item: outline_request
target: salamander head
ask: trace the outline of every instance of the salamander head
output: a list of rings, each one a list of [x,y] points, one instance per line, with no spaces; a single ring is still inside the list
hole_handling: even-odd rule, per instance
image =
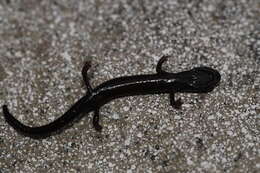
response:
[[[180,86],[181,90],[178,92],[185,92],[200,93],[204,93],[212,91],[219,83],[221,78],[219,72],[211,68],[207,67],[199,67],[192,69],[192,70],[179,73],[177,73],[176,81]]]

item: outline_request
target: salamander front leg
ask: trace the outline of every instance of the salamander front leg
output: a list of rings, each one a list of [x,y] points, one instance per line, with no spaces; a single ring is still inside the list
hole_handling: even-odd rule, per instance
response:
[[[91,87],[89,80],[90,82],[88,75],[87,71],[88,73],[88,71],[91,67],[91,62],[90,61],[86,61],[84,67],[83,67],[81,72],[83,77],[83,79],[88,91],[88,93],[92,93],[92,85]]]
[[[168,73],[166,71],[162,70],[162,65],[166,60],[167,62],[167,60],[169,56],[164,55],[164,56],[161,57],[157,64],[156,68],[156,72],[160,74],[163,73]]]
[[[170,103],[173,108],[177,109],[181,109],[181,107],[183,103],[181,100],[181,98],[180,98],[176,100],[175,101],[175,97],[174,93],[170,93]]]
[[[99,123],[99,109],[98,109],[94,111],[93,121],[93,125],[96,131],[101,132],[102,128],[102,127]]]

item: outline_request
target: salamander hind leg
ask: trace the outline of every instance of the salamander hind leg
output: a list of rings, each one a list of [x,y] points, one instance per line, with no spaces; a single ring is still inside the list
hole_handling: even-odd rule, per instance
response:
[[[94,111],[93,122],[93,126],[96,131],[101,132],[102,131],[102,127],[99,123],[99,110],[98,109]]]
[[[91,91],[93,90],[91,85],[90,82],[88,75],[87,71],[88,73],[88,71],[91,67],[91,62],[90,61],[86,61],[84,66],[83,67],[81,72],[83,77],[84,82],[87,88],[89,93],[93,92]]]
[[[167,62],[167,60],[169,56],[165,56],[165,55],[161,57],[157,64],[156,68],[156,72],[160,74],[163,73],[168,73],[166,71],[162,70],[162,65],[166,60]]]
[[[173,108],[177,109],[181,109],[181,107],[183,103],[181,100],[181,98],[179,98],[176,100],[175,101],[175,97],[174,93],[170,93],[170,104]]]

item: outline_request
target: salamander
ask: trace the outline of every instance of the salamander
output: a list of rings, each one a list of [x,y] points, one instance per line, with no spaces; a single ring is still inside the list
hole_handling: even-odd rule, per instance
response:
[[[2,106],[4,118],[8,124],[14,128],[17,132],[21,133],[25,136],[28,136],[34,138],[41,138],[47,137],[60,130],[90,112],[94,112],[92,123],[95,130],[100,132],[103,129],[99,122],[99,111],[102,106],[112,100],[118,98],[129,96],[156,94],[169,94],[170,104],[173,108],[180,109],[182,104],[181,98],[175,100],[175,93],[206,93],[210,92],[219,84],[221,77],[218,71],[211,68],[203,66],[194,68],[190,70],[176,73],[171,73],[167,72],[162,69],[162,64],[167,60],[168,56],[162,56],[158,62],[156,68],[156,73],[154,74],[137,75],[120,77],[109,80],[92,89],[92,87],[87,73],[91,66],[90,61],[86,62],[82,70],[83,80],[87,88],[86,94],[70,107],[70,109],[61,116],[52,122],[48,124],[36,127],[30,127],[17,120],[9,111],[7,105]]]

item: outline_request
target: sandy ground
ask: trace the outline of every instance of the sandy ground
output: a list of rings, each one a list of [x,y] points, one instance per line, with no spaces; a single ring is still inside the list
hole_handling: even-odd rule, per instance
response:
[[[39,126],[52,121],[63,114],[75,102],[87,92],[82,82],[81,69],[86,60],[92,60],[91,83],[95,86],[112,78],[129,75],[155,73],[155,66],[161,55],[170,55],[171,57],[164,67],[168,71],[177,72],[205,65],[217,69],[221,74],[221,83],[213,92],[206,94],[177,94],[185,101],[182,110],[175,110],[169,104],[168,95],[138,96],[118,99],[102,107],[101,112],[102,133],[96,132],[92,126],[92,114],[87,115],[81,120],[60,134],[45,139],[37,140],[17,134],[5,121],[0,110],[0,173],[19,172],[165,172],[209,173],[213,172],[254,173],[260,172],[260,55],[260,0],[212,0],[208,1],[170,0],[79,0],[75,1],[63,0],[0,0],[0,105],[7,104],[17,119],[30,126]]]

